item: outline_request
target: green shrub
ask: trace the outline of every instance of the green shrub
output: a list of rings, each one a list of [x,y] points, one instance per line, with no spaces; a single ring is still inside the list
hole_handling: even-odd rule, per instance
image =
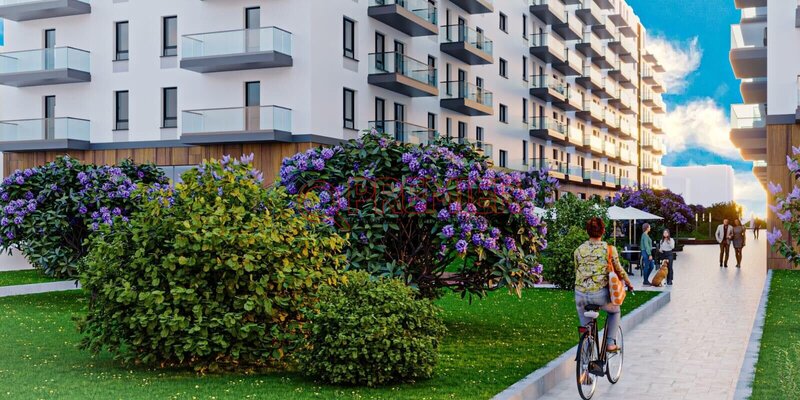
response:
[[[575,286],[576,274],[575,276],[574,251],[589,238],[584,228],[571,227],[566,235],[562,236],[551,242],[544,260],[543,278],[547,281],[555,285],[560,289],[573,290]]]
[[[428,299],[415,299],[414,290],[404,285],[402,281],[390,278],[372,279],[368,273],[351,271],[344,275],[339,286],[327,286],[322,289],[319,314],[313,315],[308,348],[302,357],[304,372],[325,382],[336,384],[375,386],[395,382],[407,382],[430,377],[437,362],[439,342],[445,331],[438,309]]]
[[[264,189],[259,174],[247,165],[249,160],[231,162],[226,158],[221,162],[212,161],[185,173],[176,187],[156,186],[142,193],[142,209],[132,215],[129,222],[102,228],[99,235],[93,235],[91,250],[84,261],[80,282],[93,294],[87,316],[78,324],[84,336],[82,346],[96,352],[106,349],[127,362],[167,365],[187,365],[201,371],[278,365],[304,342],[306,315],[316,307],[318,287],[324,283],[334,283],[345,260],[339,254],[345,242],[315,213],[296,211],[292,202],[318,201],[314,198],[289,196],[283,189]]]

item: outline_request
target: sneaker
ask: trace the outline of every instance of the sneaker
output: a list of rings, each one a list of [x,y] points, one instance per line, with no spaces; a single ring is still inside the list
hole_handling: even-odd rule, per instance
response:
[[[726,265],[724,265],[725,268],[729,268],[728,267],[727,263]]]

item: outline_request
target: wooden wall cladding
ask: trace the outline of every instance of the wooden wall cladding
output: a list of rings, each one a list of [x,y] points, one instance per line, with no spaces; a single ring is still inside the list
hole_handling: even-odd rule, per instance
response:
[[[767,181],[779,184],[786,190],[793,187],[794,183],[789,174],[786,161],[786,156],[791,154],[791,146],[800,146],[800,125],[796,124],[790,125],[767,125]],[[784,258],[770,248],[767,257],[767,269],[782,269],[791,268],[791,264]],[[767,229],[772,230],[774,226],[782,230],[782,224],[771,210],[767,209]],[[766,191],[768,205],[775,205],[775,197]],[[783,230],[784,238],[788,238],[788,232]]]
[[[237,156],[254,154],[254,166],[264,173],[265,184],[272,184],[278,175],[281,162],[284,158],[320,145],[315,143],[246,143],[244,144],[233,144],[181,147],[171,147],[132,149],[69,151],[19,152],[21,153],[4,152],[4,176],[8,175],[15,170],[36,167],[54,160],[57,156],[68,155],[83,162],[101,165],[106,164],[114,164],[124,159],[129,158],[138,163],[151,162],[160,166],[195,165],[207,159],[221,159],[224,155]]]

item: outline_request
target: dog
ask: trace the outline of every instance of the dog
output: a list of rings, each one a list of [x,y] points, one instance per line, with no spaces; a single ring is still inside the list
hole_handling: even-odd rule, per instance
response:
[[[668,273],[669,260],[661,260],[661,265],[657,272],[651,281],[652,286],[661,287]]]

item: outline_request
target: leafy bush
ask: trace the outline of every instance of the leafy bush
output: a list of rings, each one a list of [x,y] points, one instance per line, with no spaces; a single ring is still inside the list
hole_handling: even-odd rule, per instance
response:
[[[127,217],[136,207],[137,203],[130,195],[138,186],[167,181],[161,171],[152,164],[136,165],[127,159],[117,166],[99,166],[84,164],[65,155],[41,167],[16,171],[4,180],[0,188],[0,203],[3,213],[0,223],[0,248],[6,250],[17,247],[32,265],[43,270],[47,275],[63,278],[75,276],[77,263],[87,252],[85,240],[93,230],[97,230],[100,225],[113,223],[113,217]]]
[[[82,347],[98,352],[105,348],[127,362],[168,365],[188,365],[200,371],[277,365],[303,343],[307,315],[317,304],[317,288],[324,283],[335,283],[344,258],[338,254],[345,244],[316,213],[297,212],[291,202],[317,202],[315,198],[290,196],[282,189],[265,189],[261,184],[260,174],[248,166],[251,159],[231,162],[227,157],[220,162],[208,162],[182,175],[183,182],[172,187],[157,185],[143,192],[141,210],[133,213],[129,223],[103,227],[91,240],[91,249],[82,266],[81,283],[93,294],[88,314],[78,325],[84,336]]]
[[[574,226],[569,228],[567,234],[560,237],[557,240],[551,241],[544,260],[543,278],[560,289],[573,290],[575,286],[576,275],[573,255],[575,250],[589,238],[584,228]]]
[[[538,185],[538,172],[522,173],[504,173],[490,169],[484,156],[469,146],[446,141],[421,146],[397,142],[391,137],[373,131],[334,148],[311,149],[284,160],[280,173],[281,183],[290,193],[313,192],[321,199],[318,207],[341,232],[349,234],[348,259],[350,268],[368,271],[374,276],[395,276],[418,287],[423,296],[434,297],[440,287],[448,287],[460,292],[481,295],[488,289],[504,286],[519,293],[522,288],[538,279],[537,252],[546,246],[544,226],[534,212],[535,202],[541,195]]]
[[[557,240],[570,232],[571,228],[576,227],[581,229],[585,229],[586,223],[591,218],[596,217],[604,219],[609,233],[612,229],[607,216],[607,207],[602,201],[597,199],[583,200],[571,193],[567,193],[559,198],[548,211],[545,218],[548,226],[548,238],[550,242]]]
[[[342,284],[335,287],[327,286],[321,290],[320,312],[312,317],[311,332],[307,351],[301,356],[305,373],[329,383],[338,384],[375,386],[395,382],[407,382],[430,377],[437,362],[439,342],[445,331],[438,309],[428,299],[415,299],[413,290],[397,279],[373,279],[365,272],[350,272],[343,277]]]
[[[678,231],[689,231],[694,229],[694,224],[695,214],[693,209],[686,204],[682,196],[667,189],[657,190],[645,187],[638,190],[634,188],[627,187],[620,190],[616,195],[612,202],[621,207],[633,207],[663,217],[664,220],[654,222],[654,227],[653,232],[659,232],[665,228],[671,229],[673,236]]]
[[[724,219],[728,219],[732,223],[734,219],[742,219],[742,207],[732,200],[732,202],[716,203],[705,209],[705,212],[711,213],[713,220],[722,222]]]

